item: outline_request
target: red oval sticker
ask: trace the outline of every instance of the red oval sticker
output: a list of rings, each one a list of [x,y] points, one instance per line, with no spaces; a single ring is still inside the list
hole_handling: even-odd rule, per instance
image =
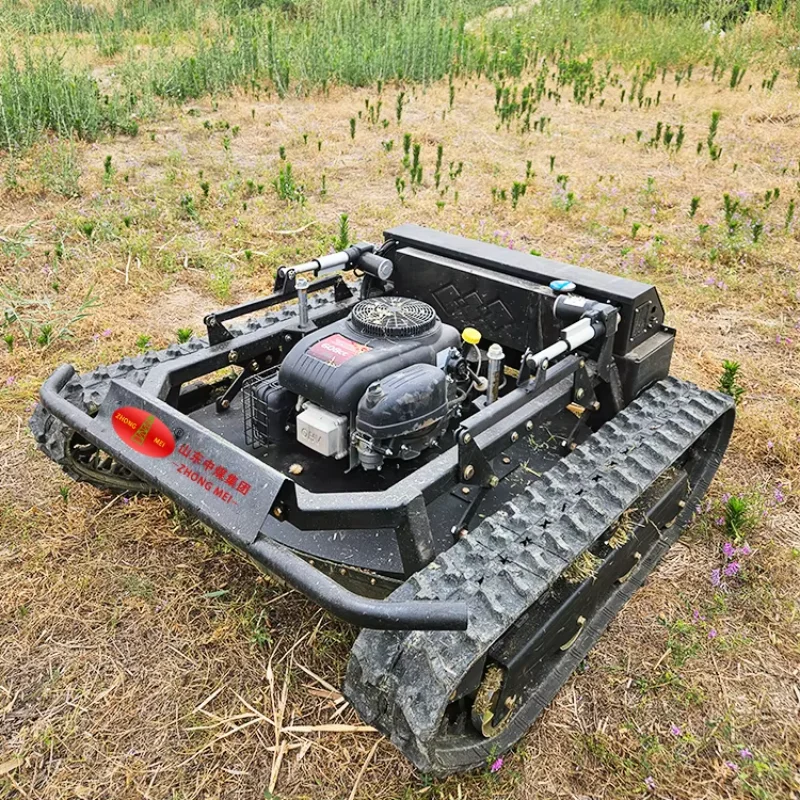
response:
[[[112,413],[112,426],[121,439],[133,449],[140,453],[148,456],[160,458],[168,456],[172,453],[175,447],[175,440],[166,425],[152,414],[142,409],[134,407],[121,407]]]

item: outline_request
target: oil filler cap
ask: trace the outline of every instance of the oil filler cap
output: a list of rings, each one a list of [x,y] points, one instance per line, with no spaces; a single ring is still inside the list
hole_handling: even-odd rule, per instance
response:
[[[481,334],[477,329],[470,327],[466,327],[462,332],[462,340],[466,343],[472,345],[477,345],[481,340]]]
[[[575,291],[576,287],[576,284],[567,280],[552,280],[549,285],[550,289],[557,293],[567,293]]]

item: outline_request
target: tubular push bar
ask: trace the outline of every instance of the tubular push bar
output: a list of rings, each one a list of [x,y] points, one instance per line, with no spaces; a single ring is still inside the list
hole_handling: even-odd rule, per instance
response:
[[[392,630],[466,630],[468,625],[467,604],[422,600],[397,602],[363,597],[348,590],[312,566],[299,555],[258,532],[273,502],[267,495],[268,505],[264,514],[255,516],[254,530],[237,531],[227,517],[202,504],[191,504],[193,513],[258,562],[334,615],[359,627]],[[70,364],[63,364],[42,385],[40,395],[43,406],[58,419],[97,447],[110,453],[121,463],[153,484],[162,492],[179,504],[185,499],[175,482],[147,472],[143,465],[143,457],[131,450],[117,445],[110,421],[102,419],[102,411],[95,419],[61,396],[60,392],[76,372]],[[273,469],[215,436],[184,415],[175,419],[176,411],[164,403],[141,392],[139,388],[125,381],[113,381],[111,389],[124,399],[132,398],[167,419],[200,437],[212,438],[234,463],[246,461],[246,469],[260,471],[260,475],[248,474],[254,488],[274,486],[277,477],[284,478]]]

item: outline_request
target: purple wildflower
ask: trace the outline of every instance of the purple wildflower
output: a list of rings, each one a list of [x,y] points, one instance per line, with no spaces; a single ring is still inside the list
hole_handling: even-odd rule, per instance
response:
[[[739,750],[739,754],[742,759],[753,759],[753,753],[746,747]]]
[[[717,637],[717,631],[715,628],[711,628],[708,633],[708,637],[709,639],[713,639]]]
[[[644,783],[648,790],[653,791],[655,790],[655,779],[651,776],[645,777]]]
[[[721,580],[721,573],[720,569],[714,569],[711,574],[711,584],[714,588],[720,586]]]
[[[740,565],[738,561],[732,561],[726,565],[723,571],[726,577],[732,577],[736,575],[740,570]]]
[[[725,520],[724,517],[719,517],[715,520],[715,524],[720,527],[721,527],[725,524]]]
[[[749,545],[746,542],[742,547],[738,549],[738,554],[742,556],[747,556],[751,555],[752,551]]]
[[[501,757],[498,757],[493,763],[490,768],[490,772],[494,773],[498,772],[503,766],[505,760]]]
[[[731,497],[731,493],[727,492],[722,495],[721,500],[722,504],[727,504]]]
[[[671,725],[669,730],[670,734],[676,737],[680,736],[682,733],[682,729],[673,723]]]
[[[12,375],[13,376],[8,376],[5,382],[6,387],[7,386],[12,386],[16,381],[16,377]]]
[[[699,609],[694,609],[692,616],[692,617],[695,622],[700,620],[700,613]]]
[[[774,447],[774,443],[772,440],[768,440],[767,444],[767,448],[768,450],[772,450]]]
[[[705,280],[705,285],[710,286],[712,286],[716,284],[716,280],[714,277],[710,277]]]
[[[112,334],[112,330],[110,329],[106,329],[102,332],[102,336],[107,337],[111,336]]]
[[[736,773],[739,769],[738,765],[733,762],[729,761],[724,761],[724,765]]]
[[[722,549],[724,554],[726,558],[730,559],[734,556],[736,551],[734,545],[730,542],[725,542]]]
[[[785,500],[785,496],[780,487],[780,486],[775,488],[774,493],[774,498],[776,503],[783,503]]]

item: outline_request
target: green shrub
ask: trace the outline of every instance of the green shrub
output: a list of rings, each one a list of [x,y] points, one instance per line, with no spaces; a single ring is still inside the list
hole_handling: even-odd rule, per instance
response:
[[[11,55],[0,68],[0,150],[13,150],[30,145],[45,132],[50,131],[65,137],[72,135],[82,139],[95,140],[104,132],[136,134],[138,127],[132,116],[136,100],[124,101],[117,97],[102,97],[96,82],[86,74],[66,72],[59,60],[52,58],[34,59],[27,55],[22,66]]]

